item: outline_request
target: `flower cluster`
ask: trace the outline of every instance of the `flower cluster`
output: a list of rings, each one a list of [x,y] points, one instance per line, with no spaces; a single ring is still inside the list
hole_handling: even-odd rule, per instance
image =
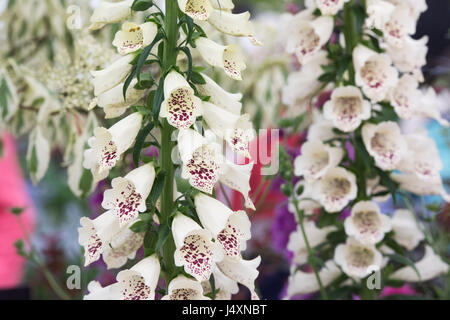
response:
[[[91,171],[95,183],[116,173],[115,168],[132,151],[135,169],[122,176],[112,178],[111,189],[104,191],[102,206],[106,211],[95,219],[81,218],[79,232],[79,242],[84,248],[86,266],[102,257],[109,268],[119,268],[135,257],[138,249],[144,247],[145,258],[129,269],[118,272],[116,283],[103,288],[98,282],[91,282],[86,299],[154,299],[161,271],[168,286],[163,299],[230,299],[238,290],[238,283],[249,288],[252,299],[257,299],[254,282],[258,275],[259,257],[252,260],[243,260],[242,253],[250,236],[250,221],[245,211],[234,211],[213,196],[215,185],[222,184],[241,193],[247,208],[255,209],[249,195],[249,180],[253,163],[237,164],[228,159],[223,150],[231,150],[235,158],[249,158],[249,142],[255,137],[248,115],[241,115],[241,95],[226,92],[198,66],[193,66],[192,53],[197,52],[208,65],[221,69],[231,79],[242,80],[242,71],[246,68],[240,48],[236,45],[218,43],[208,38],[199,24],[207,22],[223,34],[239,37],[248,37],[254,45],[260,43],[255,39],[249,13],[233,14],[233,1],[188,0],[166,1],[165,10],[161,10],[153,1],[139,0],[126,0],[116,2],[103,1],[91,17],[90,29],[95,30],[111,23],[123,23],[112,43],[119,55],[116,61],[104,69],[92,71],[95,97],[91,104],[102,109],[107,119],[122,118],[109,128],[96,127],[87,142],[88,148],[84,152],[83,167]],[[151,145],[158,147],[159,158],[141,157],[141,151]],[[142,24],[128,21],[136,10],[149,13]]]
[[[288,192],[291,196],[290,209],[295,215],[299,224],[298,230],[291,234],[288,249],[294,253],[293,265],[288,287],[288,296],[319,291],[326,297],[325,287],[337,281],[343,285],[352,286],[345,279],[353,279],[357,283],[383,267],[383,280],[426,281],[447,272],[448,266],[431,247],[432,243],[426,244],[424,258],[415,264],[405,256],[425,239],[423,226],[418,222],[412,210],[398,209],[391,217],[380,207],[380,203],[399,196],[407,200],[407,192],[419,195],[438,195],[450,202],[439,173],[443,168],[436,145],[423,131],[404,135],[399,125],[400,118],[407,120],[416,117],[433,118],[446,127],[450,124],[439,115],[434,89],[419,89],[419,82],[424,81],[421,69],[425,64],[427,38],[412,39],[420,13],[426,10],[425,1],[368,0],[364,2],[316,0],[306,2],[306,9],[290,17],[288,24],[291,36],[286,40],[286,51],[294,55],[301,66],[299,71],[292,73],[283,92],[283,101],[293,107],[301,103],[309,104],[321,91],[330,93],[324,103],[317,98],[319,109],[310,110],[311,123],[306,141],[294,163],[294,173],[302,179]],[[409,261],[409,265],[394,271],[390,262]],[[306,273],[302,267],[306,262],[314,269],[314,273]]]

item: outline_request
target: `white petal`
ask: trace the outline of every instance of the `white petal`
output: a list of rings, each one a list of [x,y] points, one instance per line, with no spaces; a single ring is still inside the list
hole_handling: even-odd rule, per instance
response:
[[[103,93],[113,88],[123,82],[130,72],[133,66],[129,63],[134,59],[133,55],[127,55],[118,59],[113,63],[103,70],[91,71],[91,75],[94,77],[92,83],[94,86],[94,92],[96,96],[98,96]]]
[[[246,165],[237,165],[227,161],[224,165],[223,172],[220,177],[220,182],[233,189],[241,193],[245,200],[245,206],[250,209],[255,210],[254,204],[253,203],[249,196],[250,189],[250,178],[251,172],[253,168],[254,163],[252,162]]]
[[[101,28],[107,24],[120,22],[128,18],[131,14],[131,7],[134,1],[135,0],[126,0],[117,2],[102,1],[100,6],[95,9],[93,14],[90,19],[91,24],[89,28],[91,30],[96,30]]]

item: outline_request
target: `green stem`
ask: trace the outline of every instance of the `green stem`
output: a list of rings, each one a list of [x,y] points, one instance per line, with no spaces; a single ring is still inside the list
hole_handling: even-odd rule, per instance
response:
[[[170,216],[174,209],[173,193],[174,171],[174,165],[171,158],[171,154],[174,144],[171,138],[174,129],[164,118],[161,131],[161,165],[166,174],[165,184],[161,196],[161,213],[163,220],[162,222],[168,224]],[[162,63],[164,67],[165,74],[170,68],[176,64],[177,51],[176,48],[179,32],[177,23],[178,11],[177,1],[171,0],[165,0],[166,11],[164,23],[165,24],[166,38],[164,42],[164,51]],[[174,258],[175,244],[171,235],[163,247],[163,258],[168,274],[172,276],[175,269]]]
[[[358,42],[358,36],[356,28],[356,17],[352,6],[354,1],[350,1],[345,4],[344,8],[343,17],[343,29],[344,35],[347,54],[351,57],[355,47],[357,46]],[[355,72],[354,68],[353,63],[351,63],[348,70],[349,74],[349,80],[350,84],[355,85]]]

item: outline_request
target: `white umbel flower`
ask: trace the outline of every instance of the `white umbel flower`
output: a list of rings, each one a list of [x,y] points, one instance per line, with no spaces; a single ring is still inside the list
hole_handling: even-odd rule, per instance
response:
[[[395,169],[403,158],[406,151],[406,143],[404,138],[397,123],[391,121],[387,121],[376,125],[372,124],[365,124],[362,129],[362,135],[364,143],[369,154],[374,158],[376,166],[387,171]]]
[[[379,54],[362,45],[358,45],[353,52],[353,61],[356,74],[355,75],[356,84],[361,87],[364,93],[372,102],[376,102],[384,100],[390,89],[395,86],[398,80],[398,71],[390,64],[392,63],[390,57],[386,54]]]
[[[301,148],[301,155],[296,158],[294,162],[294,172],[296,176],[304,176],[306,180],[315,180],[320,178],[325,174],[328,169],[336,167],[341,161],[344,154],[342,148],[331,147],[318,140],[309,140],[303,144]]]
[[[117,32],[114,39],[112,43],[118,50],[119,54],[124,55],[129,53],[134,52],[150,44],[154,39],[158,31],[158,28],[156,24],[152,22],[146,22],[140,25],[138,25],[132,22],[127,22],[122,25],[122,29]]]
[[[164,89],[165,101],[162,103],[161,108],[160,116],[167,118],[169,124],[177,128],[189,128],[195,121],[197,116],[199,116],[201,112],[201,100],[195,96],[194,91],[190,86],[186,79],[182,75],[175,71],[171,71],[166,77],[164,81]]]
[[[132,14],[131,7],[134,1],[135,0],[123,0],[125,1],[112,2],[106,1],[102,1],[99,7],[95,9],[93,14],[90,19],[91,24],[89,27],[90,30],[96,30],[101,28],[107,24],[116,23],[120,22],[128,18]]]
[[[394,240],[409,251],[415,249],[418,245],[425,237],[418,225],[418,222],[411,211],[404,209],[399,209],[395,211],[391,220],[392,224],[392,228],[394,232]]]
[[[122,57],[121,57],[114,62],[105,69],[101,70],[91,71],[91,74],[93,77],[92,83],[94,87],[94,93],[96,97],[103,93],[113,88],[123,82],[130,72],[133,66],[129,63],[134,59],[133,55],[127,55]]]
[[[107,177],[111,168],[115,166],[121,155],[133,145],[136,137],[141,127],[142,115],[138,113],[134,113],[119,121],[108,129],[101,127],[94,129],[94,136],[88,140],[89,149],[85,150],[84,155],[84,161],[83,165],[85,169],[90,169],[93,175],[95,183]]]
[[[178,266],[183,266],[185,271],[199,281],[205,281],[209,279],[211,274],[214,270],[217,262],[223,260],[223,255],[222,251],[218,245],[211,241],[212,235],[210,231],[204,229],[193,220],[187,216],[177,213],[172,223],[172,232],[176,247],[175,256],[175,264]]]
[[[328,170],[324,176],[319,180],[313,182],[313,189],[312,196],[324,207],[327,212],[338,212],[345,208],[351,200],[355,199],[357,195],[357,191],[356,178],[354,174],[341,167],[337,167]]]
[[[381,253],[376,249],[374,245],[363,244],[353,238],[349,237],[345,244],[339,244],[335,250],[334,260],[348,276],[358,279],[366,277],[375,267],[381,268],[383,261]]]
[[[202,57],[206,62],[212,66],[217,67],[223,69],[226,75],[235,80],[242,80],[241,72],[246,69],[246,64],[245,64],[243,55],[240,49],[237,45],[233,45],[223,46],[218,44],[211,40],[204,37],[200,37],[202,38],[197,39],[195,43],[198,51]]]
[[[117,216],[121,226],[137,219],[139,212],[144,212],[146,209],[146,204],[145,202],[152,188],[155,177],[155,170],[153,164],[149,163],[135,169],[130,172],[124,177],[117,177],[112,180],[112,189],[105,190],[102,205],[103,208],[112,210]]]
[[[370,118],[371,114],[371,106],[370,102],[364,99],[359,88],[352,86],[347,86],[343,87],[339,87],[334,90],[331,96],[331,100],[327,101],[324,106],[324,117],[327,119],[332,121],[335,127],[344,132],[351,132],[358,128],[362,121]]]
[[[348,236],[353,237],[360,242],[364,244],[375,244],[382,240],[385,234],[391,230],[391,221],[389,217],[381,213],[377,204],[370,201],[360,201],[354,205],[351,211],[351,215],[347,217],[344,224],[346,233]]]
[[[414,282],[427,281],[435,278],[441,275],[446,274],[449,270],[449,265],[443,261],[441,257],[435,253],[433,249],[428,245],[425,248],[425,255],[419,262],[415,263],[415,267],[420,275],[420,278],[412,267],[408,266],[402,268],[394,272],[390,277],[390,279],[403,281],[410,282]]]
[[[221,202],[204,194],[200,194],[195,197],[195,205],[198,216],[203,226],[211,232],[216,240],[216,242],[220,244],[226,256],[236,259],[239,259],[242,251],[246,249],[246,241],[251,238],[250,228],[251,226],[250,221],[245,211],[242,210],[234,212]]]
[[[287,246],[288,250],[294,253],[293,262],[299,265],[306,263],[308,260],[308,251],[300,227],[296,227],[298,229],[290,234],[289,239]],[[313,248],[317,246],[326,241],[327,235],[337,229],[333,226],[329,226],[319,229],[316,225],[314,221],[308,221],[304,223],[305,232],[310,246]]]
[[[161,300],[210,300],[210,298],[203,296],[203,288],[201,283],[195,280],[190,279],[182,275],[178,275],[177,277],[170,281],[168,288],[168,294],[162,297]]]

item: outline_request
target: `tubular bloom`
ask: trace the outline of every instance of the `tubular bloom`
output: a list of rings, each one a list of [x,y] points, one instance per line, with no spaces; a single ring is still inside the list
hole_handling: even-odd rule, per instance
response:
[[[160,300],[210,300],[210,298],[205,297],[203,294],[203,288],[200,282],[190,279],[182,275],[179,275],[169,283],[168,290],[168,294]]]
[[[120,22],[128,18],[132,14],[131,7],[134,0],[122,0],[124,1],[112,2],[106,1],[102,1],[99,7],[95,9],[93,14],[90,19],[91,24],[89,28],[91,30],[96,30],[101,28],[107,24],[115,23]]]
[[[157,25],[152,22],[147,22],[140,25],[131,22],[127,22],[122,25],[122,29],[116,33],[113,42],[113,46],[117,47],[119,54],[124,55],[133,52],[146,46],[150,44],[154,39],[157,33]]]
[[[404,209],[399,209],[395,211],[391,220],[392,224],[392,229],[394,232],[394,237],[395,241],[410,251],[416,248],[418,245],[425,237],[423,233],[420,229],[416,220],[413,213],[408,210]]]

